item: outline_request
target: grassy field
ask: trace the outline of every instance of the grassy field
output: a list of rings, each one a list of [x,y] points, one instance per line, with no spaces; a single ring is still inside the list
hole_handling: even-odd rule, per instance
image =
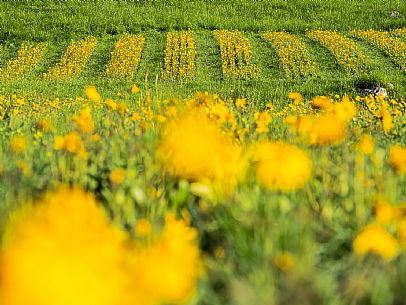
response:
[[[0,305],[57,305],[260,304],[345,304],[402,305],[406,301],[406,3],[402,1],[309,1],[32,1],[0,1]],[[362,93],[376,86],[385,88],[389,96]]]

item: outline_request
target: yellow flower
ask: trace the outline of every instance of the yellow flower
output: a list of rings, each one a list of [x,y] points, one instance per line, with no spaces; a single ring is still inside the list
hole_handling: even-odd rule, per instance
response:
[[[20,160],[17,162],[17,166],[22,172],[25,176],[30,176],[32,174],[32,170],[29,168],[24,160]]]
[[[108,108],[112,110],[116,110],[117,108],[117,103],[113,100],[109,98],[105,101],[107,108]]]
[[[128,295],[126,288],[129,283],[123,263],[125,256],[125,236],[110,225],[105,215],[97,206],[93,197],[77,189],[62,188],[55,193],[47,196],[40,202],[13,215],[7,229],[1,256],[1,264],[2,285],[0,285],[0,301],[2,305],[40,304],[45,305],[80,305],[84,304],[107,305],[126,304]]]
[[[100,94],[98,92],[95,86],[91,85],[93,86],[87,86],[85,89],[85,91],[86,97],[96,103],[100,103],[102,98]]]
[[[49,120],[45,119],[41,119],[38,123],[38,128],[42,131],[51,131],[53,130],[53,126],[51,122]]]
[[[109,178],[112,184],[115,185],[119,185],[124,181],[126,177],[126,173],[125,169],[121,168],[117,168],[112,171],[111,172]]]
[[[142,291],[144,295],[147,295],[151,303],[147,304],[183,304],[195,293],[196,287],[196,280],[201,274],[202,269],[200,259],[199,250],[197,244],[197,231],[189,226],[183,221],[177,220],[172,216],[168,216],[162,233],[159,239],[148,247],[140,256],[134,272],[134,286]]]
[[[80,156],[85,159],[87,159],[87,153],[85,149],[84,145],[79,135],[75,132],[71,132],[64,136],[59,136],[55,137],[54,145],[54,149],[57,150],[64,150],[70,153],[79,155]]]
[[[359,141],[358,144],[358,150],[364,154],[367,155],[373,154],[372,153],[374,149],[374,140],[372,136],[368,135],[363,135]]]
[[[130,89],[130,92],[133,94],[135,94],[139,92],[139,89],[136,84],[133,84]]]
[[[300,93],[294,92],[289,92],[288,97],[293,100],[294,104],[298,105],[297,104],[302,100],[302,95]]]
[[[28,143],[27,139],[25,137],[19,136],[20,137],[16,137],[11,140],[11,148],[13,152],[19,153],[23,152],[27,149]]]
[[[353,248],[356,255],[360,256],[364,255],[368,253],[373,253],[379,255],[387,261],[391,260],[395,257],[398,252],[399,247],[398,243],[395,238],[378,224],[370,224],[363,229],[357,236],[353,243]]]
[[[72,120],[77,124],[80,130],[84,133],[89,133],[93,131],[95,127],[94,125],[95,125],[91,115],[91,111],[90,107],[86,107],[86,108],[80,111],[80,116],[76,115],[72,116]]]
[[[310,103],[313,108],[325,110],[330,110],[333,106],[333,104],[331,98],[324,96],[318,96],[314,98],[313,98]]]
[[[273,190],[280,190],[289,191],[301,188],[306,184],[310,177],[312,172],[312,162],[307,154],[295,146],[283,143],[273,142],[264,142],[257,145],[255,149],[255,155],[258,162],[257,167],[257,178],[260,183],[266,187]]]
[[[384,225],[389,224],[393,221],[396,216],[396,210],[390,204],[383,200],[379,200],[375,206],[375,213],[376,219],[379,223],[384,224]]]
[[[274,263],[276,266],[277,267],[284,272],[288,272],[292,270],[295,264],[295,260],[292,254],[288,252],[282,252],[278,254],[277,254],[274,259]]]
[[[223,194],[231,192],[244,175],[245,165],[241,147],[233,143],[233,138],[224,134],[219,126],[210,121],[205,117],[195,112],[192,112],[169,122],[166,125],[160,142],[157,149],[157,157],[162,163],[167,172],[175,176],[187,179],[191,181],[209,182]]]
[[[393,145],[390,149],[388,163],[394,168],[398,175],[402,175],[406,174],[406,148],[401,146],[402,145],[395,144],[397,145]]]
[[[393,122],[392,117],[389,110],[387,108],[388,106],[386,102],[382,104],[382,125],[385,132],[386,133],[388,133],[393,127]]]
[[[246,98],[240,98],[236,100],[235,103],[236,107],[238,108],[242,108],[244,111],[246,108]]]

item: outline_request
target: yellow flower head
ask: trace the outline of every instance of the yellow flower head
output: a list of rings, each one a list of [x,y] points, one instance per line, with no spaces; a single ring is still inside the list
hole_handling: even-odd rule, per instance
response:
[[[406,148],[401,146],[402,145],[395,144],[397,145],[393,145],[390,149],[388,163],[394,168],[398,175],[402,175],[406,174]]]
[[[85,93],[87,98],[92,101],[96,103],[100,103],[102,98],[100,94],[98,92],[95,86],[87,86],[85,89]]]
[[[342,143],[346,136],[347,130],[347,123],[340,120],[334,115],[330,114],[319,116],[304,116],[290,122],[288,122],[296,131],[300,135],[307,140],[310,144],[317,145],[322,145],[337,144]]]
[[[274,263],[280,270],[284,272],[288,272],[292,270],[294,268],[295,262],[294,256],[289,252],[281,252],[276,255],[274,259]]]
[[[355,254],[360,256],[364,255],[368,253],[373,253],[379,255],[387,261],[391,260],[395,257],[398,252],[399,247],[398,243],[394,237],[378,224],[370,224],[363,229],[356,238],[353,243],[353,247]]]
[[[260,183],[266,187],[275,190],[280,190],[289,191],[302,188],[310,178],[312,171],[312,162],[307,154],[295,146],[287,144],[274,142],[263,142],[258,145],[255,150],[255,155],[258,162],[257,167],[257,178]]]
[[[112,184],[115,185],[119,185],[124,181],[126,176],[126,172],[125,169],[121,168],[117,168],[112,171],[111,172],[109,178]]]
[[[136,84],[133,84],[130,89],[130,92],[133,94],[135,94],[139,92],[139,89]]]
[[[16,137],[11,140],[11,148],[13,152],[19,153],[23,152],[27,149],[28,143],[26,137],[18,136],[20,137]]]
[[[324,96],[318,96],[314,98],[310,101],[312,107],[317,109],[328,110],[332,109],[333,105],[331,98]]]
[[[216,124],[212,122],[206,117],[195,112],[191,112],[167,123],[157,150],[157,157],[162,163],[167,172],[179,177],[187,179],[191,181],[208,181],[223,192],[227,193],[232,190],[241,179],[245,169],[245,164],[241,147],[233,143],[233,138],[224,134],[220,127]]]
[[[359,141],[358,144],[358,150],[364,154],[367,155],[373,154],[372,153],[374,149],[374,140],[372,136],[370,135],[363,135]]]
[[[1,270],[0,301],[2,305],[40,304],[45,305],[80,305],[84,304],[105,305],[123,304],[125,302],[127,281],[122,263],[125,237],[110,225],[104,214],[97,206],[93,197],[77,189],[62,188],[55,193],[47,196],[33,207],[25,209],[15,214],[8,226],[1,256]]]
[[[95,127],[95,125],[91,114],[91,110],[90,107],[86,107],[86,108],[80,111],[80,115],[73,115],[72,119],[83,133],[89,133],[93,131]]]
[[[291,98],[293,102],[297,105],[302,99],[302,95],[300,93],[294,92],[289,92],[288,96],[290,100]]]
[[[182,220],[177,220],[172,216],[168,216],[163,230],[160,237],[145,250],[140,256],[138,262],[134,271],[135,287],[142,290],[144,295],[147,295],[151,303],[147,304],[181,304],[186,302],[194,293],[196,289],[196,280],[201,274],[202,269],[201,264],[199,250],[197,246],[197,231],[189,226]]]

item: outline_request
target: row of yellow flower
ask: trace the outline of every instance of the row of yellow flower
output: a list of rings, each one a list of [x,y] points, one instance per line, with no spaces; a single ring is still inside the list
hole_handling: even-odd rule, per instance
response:
[[[97,44],[97,40],[94,38],[87,38],[89,39],[84,39],[73,42],[70,44],[58,63],[55,66],[51,67],[49,71],[42,76],[46,79],[59,80],[67,79],[78,76],[82,71],[89,60]]]
[[[304,42],[298,37],[289,33],[285,32],[267,32],[263,35],[264,39],[269,41],[275,46],[279,59],[286,74],[291,77],[302,76],[311,76],[316,74],[316,70],[314,62],[312,60]]]
[[[111,54],[111,58],[107,65],[105,69],[105,75],[120,78],[132,78],[134,75],[141,57],[142,49],[145,38],[139,35],[123,34],[123,36],[116,42],[114,50]]]
[[[224,77],[228,78],[232,77],[239,78],[251,78],[255,76],[257,71],[256,65],[252,61],[252,53],[250,44],[247,38],[243,34],[242,32],[238,31],[217,30],[213,32],[219,43],[222,63],[222,70]]]
[[[182,31],[180,32],[167,32],[167,38],[165,51],[164,64],[164,69],[163,73],[164,77],[169,79],[178,77],[188,79],[194,78],[196,71],[196,66],[195,62],[196,56],[196,48],[194,39],[191,31]]]
[[[355,73],[367,70],[368,65],[364,53],[359,49],[354,41],[348,38],[343,36],[335,31],[327,31],[317,30],[315,31],[307,31],[306,36],[320,43],[328,49],[335,57],[338,63],[343,66],[347,70]]]
[[[406,38],[406,28],[401,28],[397,29],[390,32],[398,36]]]
[[[385,31],[365,30],[355,30],[351,32],[351,36],[352,35],[359,38],[364,39],[376,46],[388,55],[402,70],[406,71],[406,42],[399,38],[393,37],[390,33]]]
[[[22,45],[20,49],[18,50],[18,54],[16,58],[9,60],[7,64],[2,68],[0,68],[0,81],[4,82],[9,81],[16,80],[31,72],[39,63],[42,59],[46,51],[46,47],[42,44],[34,45]]]

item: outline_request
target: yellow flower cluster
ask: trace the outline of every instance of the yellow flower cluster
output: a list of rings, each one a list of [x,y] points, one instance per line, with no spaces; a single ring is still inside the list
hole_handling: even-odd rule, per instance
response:
[[[269,41],[273,44],[276,49],[279,59],[286,74],[291,77],[302,76],[311,76],[316,74],[316,70],[314,62],[311,59],[308,51],[305,44],[301,39],[296,36],[286,32],[266,32],[263,36],[265,40]]]
[[[18,55],[15,59],[10,59],[4,67],[0,68],[0,81],[2,82],[18,80],[28,74],[37,66],[44,56],[46,51],[46,47],[42,44],[39,44],[35,46],[29,45],[22,45],[18,51]]]
[[[158,234],[153,234],[150,229],[138,238],[144,238],[145,242],[141,243],[131,240],[130,236],[112,225],[92,195],[77,189],[62,187],[57,192],[48,194],[44,199],[13,214],[7,228],[0,257],[2,263],[0,267],[1,278],[0,293],[1,305],[42,304],[78,305],[85,304],[103,305],[132,304],[152,305],[167,304],[183,304],[192,296],[196,289],[196,283],[202,272],[199,250],[197,244],[197,232],[184,221],[175,219],[172,215],[167,215],[163,230]]]
[[[70,44],[58,63],[49,70],[43,77],[48,80],[58,80],[69,79],[77,76],[81,73],[85,66],[88,62],[97,44],[96,38],[86,38],[88,39],[83,39],[73,42]]]
[[[388,163],[392,166],[399,175],[403,175],[406,174],[406,147],[402,147],[401,145],[397,144],[390,148]]]
[[[406,28],[398,28],[400,29],[393,30],[390,32],[400,37],[406,37]]]
[[[332,99],[324,96],[318,96],[311,101],[312,107],[323,110],[323,113],[300,116],[290,116],[286,118],[286,122],[292,127],[294,131],[310,144],[315,145],[319,145],[340,144],[345,140],[349,123],[356,114],[356,107],[354,103],[350,101],[348,97],[343,98],[341,102],[337,103],[333,103]]]
[[[120,78],[131,79],[134,75],[141,57],[142,50],[145,39],[144,36],[125,33],[118,40],[115,45],[114,51],[111,54],[111,58],[107,65],[105,69],[105,73],[107,76]]]
[[[343,36],[335,31],[329,31],[315,30],[317,31],[306,32],[306,36],[318,42],[328,49],[335,57],[338,63],[343,66],[347,70],[356,73],[361,72],[366,70],[368,66],[368,63],[363,52],[359,49],[354,41],[348,38]]]
[[[163,74],[165,78],[169,79],[178,77],[188,79],[194,78],[196,71],[195,61],[196,57],[196,51],[195,42],[191,31],[183,31],[179,32],[167,32],[167,38],[165,51],[164,64],[164,69]]]
[[[368,225],[358,234],[353,243],[353,247],[355,254],[362,256],[368,253],[373,253],[378,255],[387,261],[392,260],[402,249],[406,250],[406,208],[405,204],[395,205],[391,204],[383,198],[378,198],[374,207],[375,215],[375,222]],[[389,232],[393,231],[397,232],[395,237]]]
[[[252,54],[251,47],[247,38],[243,34],[243,33],[239,31],[215,30],[214,35],[217,39],[219,43],[222,63],[222,68],[223,76],[227,78],[251,78],[255,76],[257,71],[256,65],[252,61]]]
[[[359,38],[364,39],[376,46],[384,52],[404,71],[406,71],[406,42],[399,38],[391,36],[389,32],[384,31],[366,30],[354,30],[350,33],[354,36]]]
[[[83,159],[87,159],[88,157],[88,153],[85,148],[84,144],[79,134],[75,132],[71,132],[63,136],[56,136],[55,138],[54,145],[54,149],[57,150],[62,150],[70,153],[74,155],[77,155]]]

